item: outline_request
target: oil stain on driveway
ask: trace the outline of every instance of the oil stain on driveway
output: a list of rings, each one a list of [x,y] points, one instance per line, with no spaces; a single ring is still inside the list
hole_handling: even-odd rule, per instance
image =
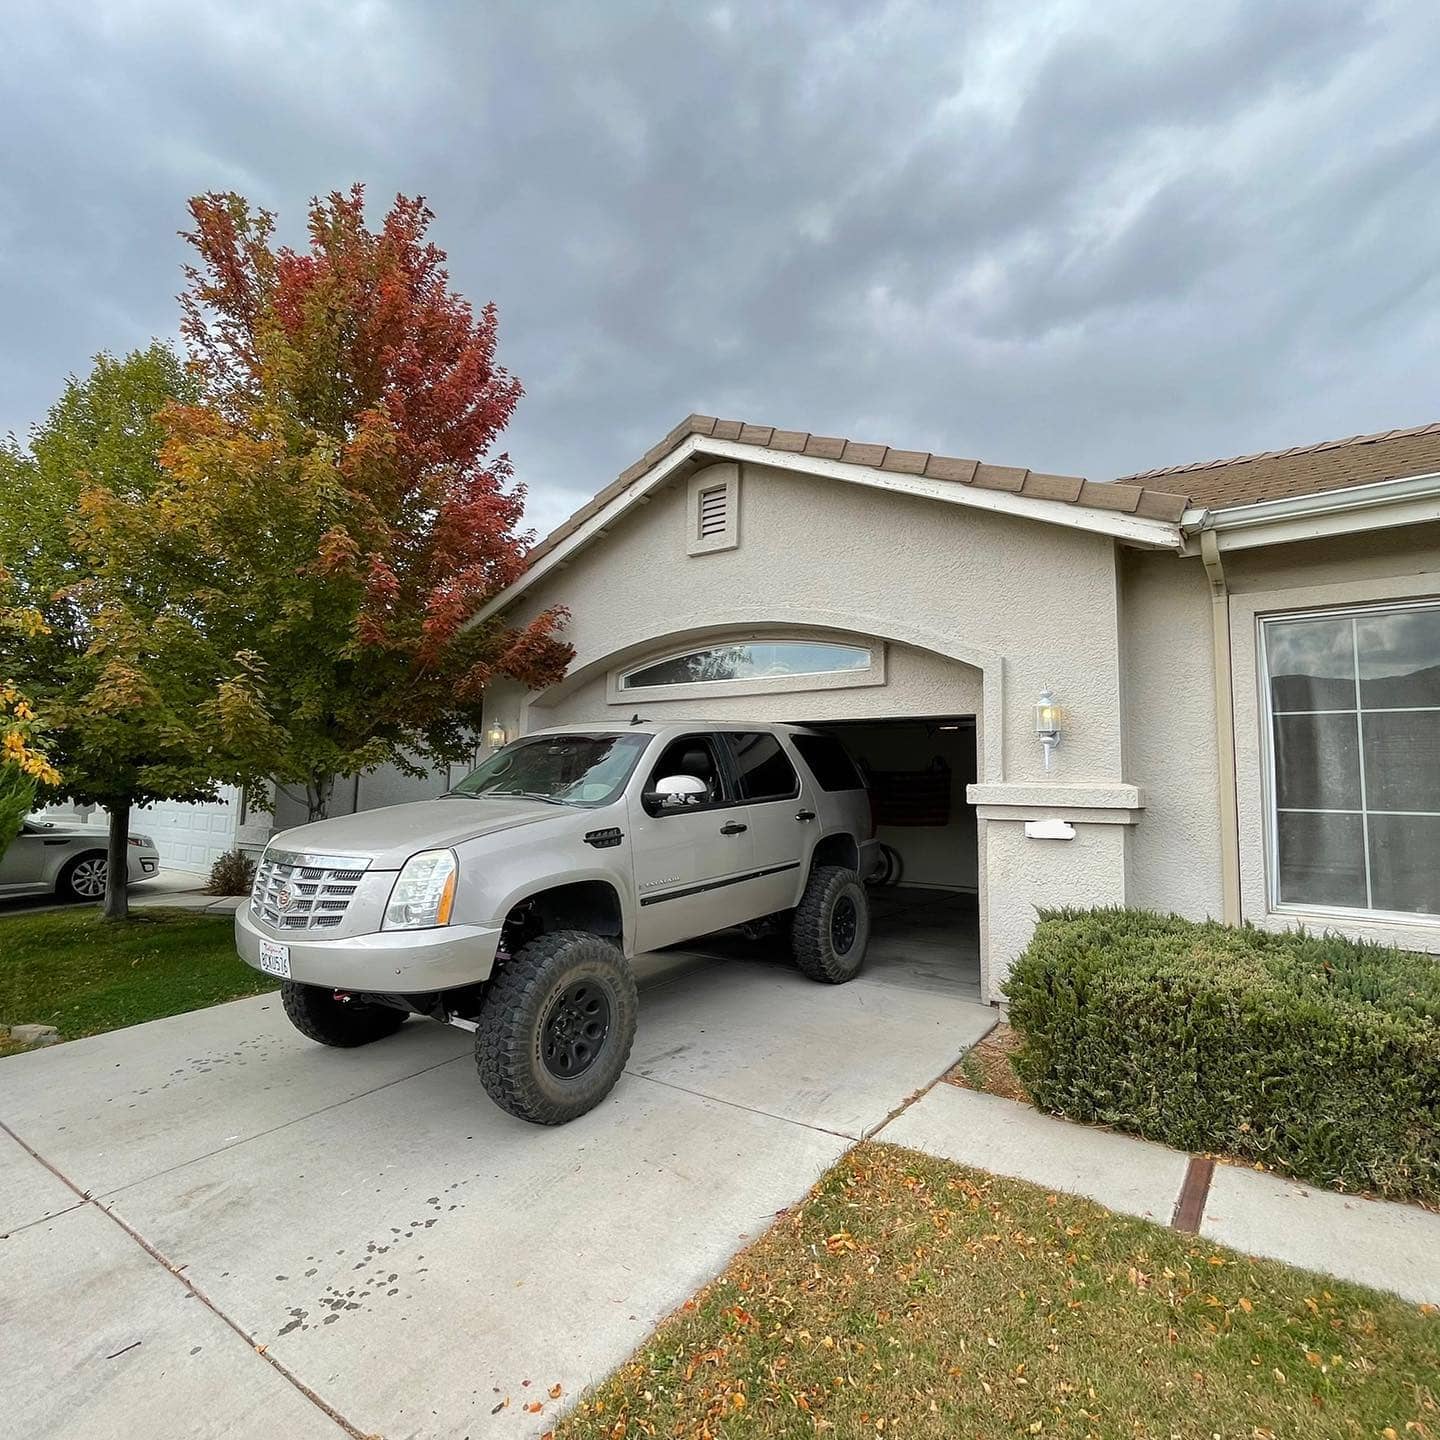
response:
[[[640,1030],[627,1074],[598,1110],[558,1130],[528,1126],[493,1108],[477,1082],[466,1035],[419,1020],[363,1051],[324,1050],[295,1035],[269,995],[0,1061],[0,1265],[0,1329],[10,1361],[0,1373],[0,1412],[26,1437],[384,1437],[535,1436],[803,1191],[854,1140],[878,1127],[906,1096],[932,1081],[993,1023],[993,1012],[944,987],[895,983],[885,974],[831,989],[774,964],[643,958]]]

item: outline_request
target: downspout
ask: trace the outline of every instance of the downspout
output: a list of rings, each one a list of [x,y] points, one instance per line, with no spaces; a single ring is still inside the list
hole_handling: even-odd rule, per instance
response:
[[[1241,919],[1236,763],[1234,729],[1233,680],[1229,620],[1229,593],[1215,530],[1206,529],[1199,532],[1201,557],[1210,583],[1212,606],[1212,644],[1217,753],[1218,760],[1223,919],[1227,924],[1238,925]]]

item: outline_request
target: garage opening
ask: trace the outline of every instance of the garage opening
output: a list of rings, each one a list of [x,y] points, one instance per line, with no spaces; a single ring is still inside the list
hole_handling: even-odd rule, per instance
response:
[[[974,715],[849,720],[793,721],[835,735],[865,775],[872,796],[876,833],[884,848],[884,863],[867,881],[872,925],[864,975],[906,988],[936,990],[980,1001],[977,835],[974,808],[965,801],[966,787],[976,779],[976,734]],[[788,938],[771,930],[745,927],[684,944],[691,953],[789,963]]]
[[[810,722],[836,736],[860,768],[870,788],[877,836],[882,846],[882,865],[868,880],[873,927],[866,967],[896,982],[965,990],[980,998],[977,833],[974,807],[966,801],[966,787],[977,779],[976,725],[974,715]]]

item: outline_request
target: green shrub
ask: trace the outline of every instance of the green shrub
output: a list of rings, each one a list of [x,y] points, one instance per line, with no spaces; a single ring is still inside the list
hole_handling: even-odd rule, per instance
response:
[[[237,849],[222,855],[213,863],[206,889],[209,894],[227,896],[241,896],[249,894],[253,885],[256,868],[256,861],[244,852]]]
[[[1230,1153],[1320,1184],[1411,1199],[1440,1200],[1440,957],[1300,932],[1281,934],[1127,910],[1045,912],[1006,984],[1011,1022],[1024,1038],[1014,1064],[1038,1106],[1081,1121],[1108,1124],[1185,1150]]]

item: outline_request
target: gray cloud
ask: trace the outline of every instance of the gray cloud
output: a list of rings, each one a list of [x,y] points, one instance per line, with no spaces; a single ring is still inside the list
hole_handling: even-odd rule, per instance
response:
[[[503,357],[528,388],[508,441],[543,531],[693,409],[1094,476],[1438,418],[1428,362],[1437,338],[1435,239],[1440,230],[1440,101],[1431,76],[1440,30],[1435,7],[1328,0],[1179,7],[1152,2],[742,4],[298,2],[142,0],[103,6],[40,0],[8,16],[0,181],[0,428],[25,428],[92,352],[174,334],[187,195],[232,186],[280,212],[284,235],[298,240],[308,195],[365,180],[377,211],[397,189],[429,197],[458,288],[501,307]]]

